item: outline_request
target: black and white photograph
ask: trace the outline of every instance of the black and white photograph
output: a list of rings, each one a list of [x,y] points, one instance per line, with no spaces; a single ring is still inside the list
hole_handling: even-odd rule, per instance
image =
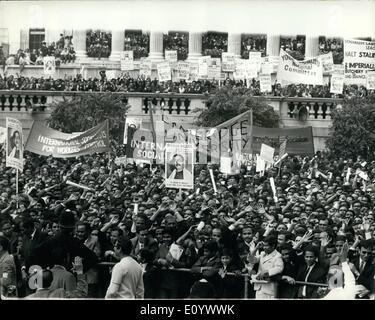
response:
[[[375,1],[310,1],[137,0],[97,1],[93,0],[21,1],[0,1],[0,300],[104,300],[134,300],[142,304],[136,314],[171,318],[188,311],[169,305],[168,315],[157,309],[159,299],[189,302],[190,318],[198,311],[195,299],[223,305],[222,315],[236,318],[231,308],[238,299],[250,304],[260,300],[375,300]],[[191,132],[205,132],[202,136],[192,139]]]

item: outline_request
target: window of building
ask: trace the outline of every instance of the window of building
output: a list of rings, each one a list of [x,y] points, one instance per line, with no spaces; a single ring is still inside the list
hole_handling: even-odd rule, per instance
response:
[[[34,49],[38,50],[41,46],[42,42],[45,41],[45,29],[30,29],[29,32],[29,48],[31,52]]]

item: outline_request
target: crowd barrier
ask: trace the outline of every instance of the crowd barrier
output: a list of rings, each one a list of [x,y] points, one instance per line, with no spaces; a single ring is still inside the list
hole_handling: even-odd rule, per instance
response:
[[[228,276],[239,277],[237,278],[242,277],[243,278],[244,288],[242,296],[246,300],[249,296],[249,285],[255,283],[267,283],[267,281],[259,280],[255,280],[257,281],[252,280],[250,275],[245,273],[239,274],[229,272],[225,274]],[[299,286],[303,286],[324,287],[328,287],[328,284],[311,282],[299,281],[295,281],[294,285]],[[191,269],[185,268],[174,268],[169,270],[172,272],[193,273]],[[98,267],[108,268],[112,267],[117,263],[111,262],[100,262],[99,264],[98,262]]]

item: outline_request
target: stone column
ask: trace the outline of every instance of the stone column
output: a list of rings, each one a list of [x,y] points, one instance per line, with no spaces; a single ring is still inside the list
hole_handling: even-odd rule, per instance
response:
[[[85,58],[87,58],[86,43],[86,30],[74,30],[73,33],[73,37],[72,41],[74,46],[74,49],[76,53],[76,56],[77,60],[82,60]]]
[[[266,54],[269,56],[279,56],[280,50],[280,36],[278,35],[267,35],[267,39]]]
[[[306,35],[305,46],[305,59],[316,57],[319,55],[319,40],[318,36],[312,36]]]
[[[240,58],[241,56],[241,34],[233,33],[229,33],[228,36],[228,53],[230,53],[234,54],[236,58]]]
[[[196,60],[200,57],[202,56],[202,33],[190,32],[189,33],[188,53],[188,60]]]
[[[150,37],[150,47],[149,58],[153,61],[160,61],[164,59],[163,46],[163,33],[161,32],[151,32]]]
[[[111,53],[109,60],[115,61],[119,61],[120,59],[120,52],[124,51],[124,48],[125,34],[124,30],[119,30],[121,31],[115,30],[117,31],[112,31]]]

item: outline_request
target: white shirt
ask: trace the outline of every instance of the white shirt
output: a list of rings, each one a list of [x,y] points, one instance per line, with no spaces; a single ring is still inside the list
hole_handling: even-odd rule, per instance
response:
[[[307,282],[307,280],[311,272],[315,265],[315,262],[313,265],[309,266],[309,269],[307,273],[304,281]],[[307,286],[304,286],[303,289],[302,294],[305,298],[306,296],[306,290]]]
[[[125,256],[127,257],[122,258],[120,262],[115,265],[112,271],[112,275],[110,285],[108,289],[106,294],[106,298],[111,298],[115,293],[119,297],[123,299],[144,299],[144,294],[143,271],[141,265],[137,262],[130,256]]]

